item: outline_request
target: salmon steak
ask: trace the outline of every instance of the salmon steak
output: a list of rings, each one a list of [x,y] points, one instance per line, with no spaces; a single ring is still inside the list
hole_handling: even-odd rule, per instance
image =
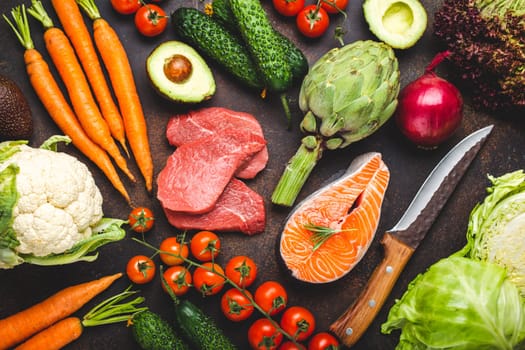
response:
[[[370,152],[357,157],[342,176],[308,196],[295,207],[287,218],[280,238],[279,247],[281,258],[293,277],[304,282],[315,283],[328,283],[339,279],[351,271],[364,256],[375,236],[380,217],[383,200],[390,178],[389,169],[383,161],[380,153]]]

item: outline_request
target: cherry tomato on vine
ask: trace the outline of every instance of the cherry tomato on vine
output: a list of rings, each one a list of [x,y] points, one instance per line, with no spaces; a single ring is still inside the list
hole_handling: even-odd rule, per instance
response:
[[[144,284],[149,282],[155,277],[156,267],[152,259],[146,256],[142,255],[138,255],[129,259],[126,268],[126,273],[128,277],[133,283],[140,284]]]
[[[176,265],[180,265],[184,263],[184,258],[188,258],[189,254],[189,249],[187,243],[183,242],[180,237],[173,236],[167,238],[162,241],[159,247],[160,251],[164,252],[166,253],[160,253],[160,258],[166,265],[171,266]]]
[[[288,16],[289,17],[297,15],[305,5],[305,0],[273,0],[273,5],[277,12],[284,16]]]
[[[225,267],[225,273],[228,278],[239,287],[244,288],[248,287],[253,284],[256,278],[257,274],[257,266],[255,262],[250,258],[246,256],[240,255],[231,258],[227,263]]]
[[[302,344],[297,345],[295,344],[291,341],[287,341],[283,343],[282,343],[278,350],[306,350],[306,346],[305,348]]]
[[[320,332],[313,335],[308,343],[308,350],[336,350],[340,348],[340,344],[336,337],[327,332]]]
[[[283,334],[278,331],[271,321],[266,318],[260,318],[251,325],[248,330],[248,340],[250,345],[252,349],[257,350],[276,350],[281,343],[283,339]]]
[[[231,288],[224,293],[221,298],[221,309],[226,318],[232,321],[237,322],[243,321],[249,318],[253,313],[254,307],[247,295],[251,298],[252,297],[249,291],[245,290],[244,293],[235,288]]]
[[[321,7],[329,14],[336,14],[341,12],[339,11],[345,11],[346,8],[348,4],[348,0],[322,0],[321,3]]]
[[[114,10],[121,14],[128,15],[132,14],[138,11],[139,8],[141,8],[142,4],[139,0],[111,0],[111,4]]]
[[[155,220],[153,213],[149,208],[143,207],[137,207],[132,209],[132,210],[128,216],[128,222],[132,230],[138,233],[144,233],[149,231],[154,226]]]
[[[281,317],[280,325],[283,330],[290,335],[294,337],[297,341],[301,341],[305,340],[315,331],[316,323],[314,315],[306,308],[301,306],[291,306],[284,311]]]
[[[179,296],[183,295],[187,293],[191,285],[192,281],[192,276],[190,271],[185,267],[180,265],[176,265],[170,267],[164,271],[163,275],[168,285],[171,289],[175,295]],[[162,286],[165,292],[167,287],[162,282]]]
[[[288,300],[288,296],[286,291],[284,287],[278,282],[274,281],[266,281],[259,286],[256,290],[254,295],[255,301],[265,312],[272,316],[277,314],[284,309],[287,305]]]
[[[224,275],[224,271],[222,267],[218,264],[209,262],[205,262],[201,266],[197,267],[193,273],[193,284],[196,289],[206,296],[214,295],[220,292],[224,286],[225,280],[222,276]]]
[[[191,253],[197,260],[202,261],[210,261],[218,255],[221,247],[221,242],[218,236],[214,233],[210,231],[200,231],[195,234],[192,238],[190,242],[190,249]]]
[[[316,5],[308,5],[299,12],[296,18],[296,25],[299,31],[305,36],[311,38],[316,38],[321,36],[325,33],[329,26],[330,21],[328,13],[321,7],[317,7]]]
[[[145,36],[150,37],[156,36],[162,33],[166,29],[168,22],[168,18],[164,10],[160,6],[153,4],[144,4],[135,14],[135,25],[138,30],[141,34]]]

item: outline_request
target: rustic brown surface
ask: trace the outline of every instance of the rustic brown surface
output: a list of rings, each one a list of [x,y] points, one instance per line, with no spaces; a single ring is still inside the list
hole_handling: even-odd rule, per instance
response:
[[[267,229],[263,234],[251,237],[233,233],[220,235],[223,241],[223,251],[218,262],[224,262],[233,255],[244,254],[252,257],[259,265],[260,271],[256,284],[272,279],[285,283],[290,295],[290,304],[303,305],[310,308],[318,319],[318,331],[325,330],[356,299],[383,253],[379,242],[385,230],[393,226],[400,217],[426,176],[443,155],[458,141],[467,134],[489,124],[495,124],[494,130],[428,234],[407,265],[385,306],[362,339],[355,345],[354,349],[394,349],[399,334],[387,336],[380,334],[380,327],[395,299],[400,297],[411,280],[433,263],[462,247],[469,213],[475,204],[484,198],[488,182],[485,174],[499,175],[525,166],[523,125],[474,110],[467,99],[464,120],[461,127],[451,140],[434,151],[420,151],[403,139],[392,120],[370,137],[343,150],[325,153],[300,195],[299,200],[319,187],[333,175],[347,167],[355,156],[368,151],[380,151],[391,171],[391,181],[385,198],[381,220],[375,240],[361,263],[343,279],[326,285],[303,285],[289,277],[279,261],[276,247],[281,226],[289,210],[272,207],[269,199],[287,160],[294,154],[301,136],[297,126],[302,116],[297,106],[297,88],[289,93],[292,102],[293,130],[287,131],[278,98],[270,97],[264,100],[234,82],[229,76],[212,66],[218,87],[216,95],[202,106],[220,106],[253,113],[261,123],[268,141],[270,159],[267,168],[248,184],[264,196],[267,203]],[[125,263],[131,256],[141,253],[149,255],[150,251],[130,239],[136,235],[129,233],[124,241],[101,248],[98,261],[58,267],[19,266],[11,270],[0,271],[0,319],[39,301],[61,288],[125,269]],[[99,0],[98,4],[103,15],[119,33],[130,57],[147,118],[156,175],[160,171],[173,148],[169,146],[164,136],[165,125],[170,116],[189,107],[173,104],[159,97],[148,83],[144,67],[145,60],[150,51],[161,42],[176,39],[170,27],[162,36],[152,39],[142,38],[135,30],[132,17],[118,15],[111,8],[109,2]],[[37,146],[51,135],[59,133],[29,85],[22,59],[23,50],[6,24],[0,21],[0,72],[16,80],[30,102],[35,120],[35,132],[30,144]],[[423,39],[413,48],[396,52],[399,59],[403,86],[419,75],[438,49],[431,32],[432,15],[441,1],[422,0],[429,14],[429,25]],[[69,349],[136,349],[129,329],[121,324],[88,329]],[[270,6],[270,1],[264,1],[273,22],[286,35],[292,38],[305,53],[311,64],[330,48],[339,45],[328,33],[322,40],[308,41],[299,38],[292,21],[277,16]],[[168,225],[154,196],[146,193],[142,182],[135,184],[125,183],[135,204],[152,207],[157,216],[156,227],[144,237],[152,244],[159,244],[163,238],[179,232]],[[203,298],[193,291],[189,297],[217,320],[240,349],[248,349],[246,334],[250,322],[232,324],[220,314],[218,297]],[[86,161],[96,178],[104,197],[105,216],[125,218],[130,209],[97,168],[70,146],[63,150]],[[373,39],[362,16],[361,1],[350,1],[345,42],[361,39]],[[139,288],[151,309],[172,321],[170,302],[157,281]],[[165,0],[162,4],[169,13],[179,6],[203,7],[203,1]],[[40,25],[31,19],[32,32],[36,47],[45,54]],[[124,277],[95,301],[100,300],[126,287],[130,282]],[[0,12],[4,13],[23,1],[1,0]],[[45,6],[54,17],[50,1],[43,1]],[[437,70],[446,77],[446,66]],[[139,171],[131,161],[133,171],[138,177]],[[77,314],[81,317],[93,303]]]

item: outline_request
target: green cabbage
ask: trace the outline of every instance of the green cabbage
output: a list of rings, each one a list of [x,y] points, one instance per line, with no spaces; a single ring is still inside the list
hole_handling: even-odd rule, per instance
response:
[[[382,332],[388,334],[397,329],[401,330],[400,341],[395,350],[422,349],[448,349],[471,350],[508,349],[525,349],[525,303],[516,286],[508,279],[504,268],[494,264],[456,256],[452,256],[435,263],[424,273],[414,279],[403,296],[390,310],[387,321],[381,327]]]

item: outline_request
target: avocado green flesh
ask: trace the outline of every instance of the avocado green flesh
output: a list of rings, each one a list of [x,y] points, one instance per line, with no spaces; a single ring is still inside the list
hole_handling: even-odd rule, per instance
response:
[[[146,68],[150,81],[157,92],[168,99],[175,102],[186,103],[197,103],[209,99],[215,94],[216,86],[213,74],[206,62],[192,47],[184,43],[177,41],[169,41],[159,45],[148,57],[146,63]],[[186,57],[192,64],[191,75],[185,80],[181,82],[174,82],[165,75],[164,68],[164,63],[176,54]]]
[[[425,9],[418,0],[366,0],[363,4],[363,9],[366,20],[369,25],[371,32],[384,42],[394,48],[401,49],[405,49],[414,45],[422,36],[427,26],[427,14]]]

